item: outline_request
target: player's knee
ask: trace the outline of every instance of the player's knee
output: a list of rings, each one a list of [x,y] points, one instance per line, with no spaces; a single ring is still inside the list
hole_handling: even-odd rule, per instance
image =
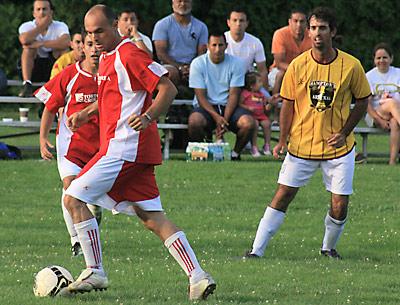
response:
[[[69,195],[65,195],[64,200],[64,205],[65,207],[70,213],[78,208],[80,203],[77,199]]]

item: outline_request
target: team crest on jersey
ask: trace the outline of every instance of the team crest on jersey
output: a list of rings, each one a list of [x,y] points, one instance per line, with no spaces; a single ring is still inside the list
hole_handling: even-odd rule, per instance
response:
[[[334,93],[336,89],[336,87],[334,83],[323,81],[311,81],[309,85],[310,91],[311,107],[315,108],[318,112],[322,112],[330,108],[334,97]]]
[[[92,103],[97,101],[97,94],[90,94],[76,93],[75,96],[76,102],[79,103]]]

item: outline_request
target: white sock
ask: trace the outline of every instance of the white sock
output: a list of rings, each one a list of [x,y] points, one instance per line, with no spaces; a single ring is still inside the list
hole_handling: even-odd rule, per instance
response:
[[[342,233],[347,219],[342,220],[337,220],[331,217],[328,212],[325,218],[325,233],[321,250],[327,250],[336,249],[336,245]]]
[[[73,223],[71,216],[68,211],[64,205],[65,190],[63,188],[61,199],[61,204],[62,208],[63,216],[67,229],[68,232],[70,236],[71,243],[72,247],[76,242],[79,242],[78,236]]]
[[[23,80],[23,85],[25,85],[27,83],[31,84],[32,86],[32,84],[31,80],[25,80],[24,82]]]
[[[238,153],[233,150],[232,149],[231,156],[234,157],[238,157],[239,155],[239,153]]]
[[[285,213],[281,211],[272,208],[268,206],[263,217],[260,221],[254,241],[251,253],[259,256],[263,256],[266,248],[270,240],[279,228],[284,221]]]
[[[170,236],[165,240],[164,244],[168,249],[170,253],[178,263],[184,271],[189,278],[191,284],[196,282],[201,279],[201,276],[205,273],[200,266],[194,252],[191,247],[183,231],[178,231]]]
[[[78,235],[81,246],[84,256],[87,268],[103,271],[102,262],[102,253],[101,248],[99,231],[97,222],[95,218],[92,218],[85,221],[78,223],[74,225]]]

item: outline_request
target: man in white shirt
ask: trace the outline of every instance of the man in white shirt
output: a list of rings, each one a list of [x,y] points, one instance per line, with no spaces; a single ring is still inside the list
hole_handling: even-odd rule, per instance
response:
[[[153,48],[151,40],[149,37],[138,31],[139,20],[137,15],[135,11],[128,9],[126,9],[121,11],[118,15],[118,31],[121,36],[125,36],[130,37],[137,47],[145,51],[149,54],[152,59],[153,57]]]
[[[258,73],[260,73],[263,84],[265,89],[268,89],[268,71],[266,65],[266,59],[263,44],[258,38],[246,32],[249,23],[246,12],[240,9],[234,9],[230,11],[227,21],[227,24],[230,30],[224,33],[228,44],[227,46],[226,53],[242,58],[245,62],[247,72],[248,71],[254,71],[254,64],[255,62]]]
[[[68,26],[63,22],[53,20],[53,6],[51,0],[33,0],[33,14],[34,20],[23,23],[19,28],[19,39],[22,46],[21,63],[22,75],[24,84],[23,88],[19,94],[20,97],[32,96],[32,79],[36,81],[48,81],[53,63],[61,54],[68,50],[70,43],[70,38]]]

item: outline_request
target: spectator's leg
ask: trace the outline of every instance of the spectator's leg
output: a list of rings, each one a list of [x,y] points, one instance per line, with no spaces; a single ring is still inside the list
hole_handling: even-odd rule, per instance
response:
[[[252,136],[256,127],[256,124],[254,118],[250,115],[246,114],[241,116],[240,117],[237,122],[236,142],[233,151],[237,153],[238,154],[240,154],[243,149]]]
[[[173,82],[175,86],[179,86],[181,82],[179,70],[174,66],[170,65],[164,65],[164,66],[168,71],[168,75],[169,79]]]
[[[23,81],[27,81],[27,80],[31,81],[33,68],[34,66],[34,61],[37,53],[37,49],[23,48],[21,56],[21,65]]]
[[[390,121],[390,157],[389,164],[391,165],[395,165],[396,163],[399,152],[400,146],[400,126],[398,122],[393,118]]]
[[[257,144],[258,130],[259,124],[258,120],[255,120],[255,126],[251,141],[252,146],[256,146],[257,148]]]
[[[262,126],[264,137],[264,145],[270,145],[271,132],[270,128],[271,122],[269,118],[267,116],[267,119],[260,122],[261,127]]]
[[[279,94],[280,92],[281,87],[283,79],[285,72],[281,70],[279,70],[276,74],[276,76],[274,86],[272,91],[273,95]],[[280,110],[280,109],[277,104],[275,105],[274,106],[273,117],[273,121],[278,122],[279,122]]]
[[[200,113],[198,112],[194,112],[189,116],[188,123],[188,129],[189,141],[194,142],[203,142],[206,137],[207,133],[206,131],[207,127],[207,122],[206,118]]]

